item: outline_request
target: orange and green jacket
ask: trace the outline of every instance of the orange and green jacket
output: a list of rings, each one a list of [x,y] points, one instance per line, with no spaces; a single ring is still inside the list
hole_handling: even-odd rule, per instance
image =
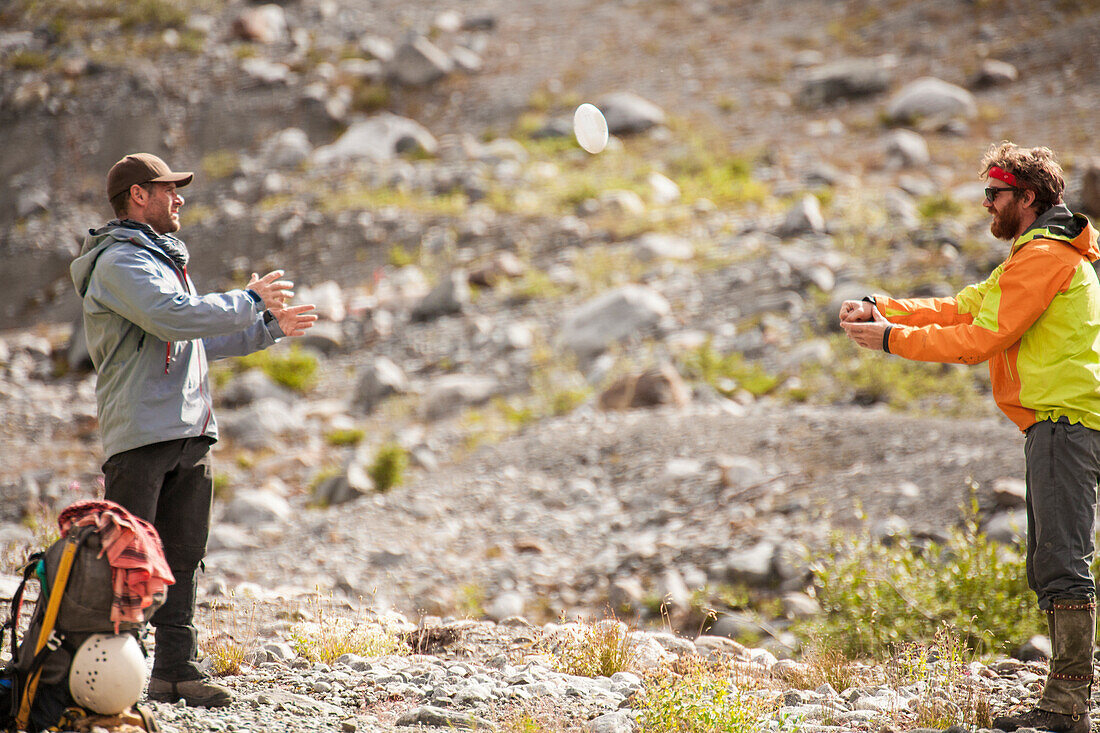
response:
[[[1091,261],[1100,258],[1096,232],[1087,218],[1059,205],[1047,211],[1013,243],[1008,258],[983,282],[966,287],[953,298],[895,299],[876,294],[875,305],[892,324],[883,341],[886,351],[912,360],[972,364],[988,360],[994,398],[1001,409],[1022,431],[1037,421],[1064,417],[1100,431],[1100,283]]]

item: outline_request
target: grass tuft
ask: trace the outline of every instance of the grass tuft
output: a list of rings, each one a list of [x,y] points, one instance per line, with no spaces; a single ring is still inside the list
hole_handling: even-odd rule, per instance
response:
[[[763,698],[747,694],[739,688],[730,672],[723,664],[697,658],[683,660],[673,669],[662,669],[646,676],[644,691],[640,698],[640,723],[642,733],[752,733],[766,728],[764,720],[771,707]]]
[[[311,620],[299,622],[292,627],[290,633],[291,643],[298,655],[311,662],[331,663],[344,654],[353,654],[366,657],[373,657],[408,653],[410,650],[397,625],[384,617],[366,619],[357,617],[349,618],[327,612],[319,599]]]
[[[589,624],[583,623],[567,628],[554,653],[556,669],[563,673],[586,677],[609,677],[618,672],[629,671],[634,667],[636,656],[634,648],[635,642],[627,626],[616,618],[612,617]]]
[[[289,351],[275,350],[265,350],[237,358],[235,362],[239,372],[258,367],[275,382],[296,392],[303,393],[308,392],[316,384],[318,365],[317,358],[293,344]]]
[[[379,492],[385,492],[398,485],[403,484],[405,471],[408,465],[408,451],[401,445],[394,443],[387,443],[379,448],[371,465],[367,471],[374,483],[375,490]]]

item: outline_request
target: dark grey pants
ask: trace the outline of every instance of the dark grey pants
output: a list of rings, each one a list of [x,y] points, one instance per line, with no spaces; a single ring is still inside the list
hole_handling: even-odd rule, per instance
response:
[[[113,455],[104,464],[105,498],[121,505],[133,514],[152,523],[160,535],[167,561],[176,581],[168,588],[164,605],[156,611],[151,620],[156,629],[156,644],[152,676],[169,681],[192,680],[202,676],[197,664],[197,632],[193,623],[196,592],[196,572],[206,552],[213,497],[213,477],[210,450],[213,441],[205,436],[156,443]]]
[[[1090,569],[1095,547],[1094,530],[1097,501],[1097,486],[1100,481],[1100,432],[1062,418],[1059,422],[1041,421],[1027,428],[1025,444],[1026,472],[1027,551],[1026,564],[1029,587],[1036,592],[1040,609],[1049,610],[1053,599],[1085,599],[1095,597],[1095,585]]]

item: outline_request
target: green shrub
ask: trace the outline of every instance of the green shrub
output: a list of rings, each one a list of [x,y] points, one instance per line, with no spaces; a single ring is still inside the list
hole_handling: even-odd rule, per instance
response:
[[[237,153],[226,150],[219,150],[204,155],[200,164],[203,171],[208,178],[215,180],[227,178],[235,173],[239,164],[239,157]]]
[[[931,641],[905,645],[886,663],[887,683],[894,687],[912,686],[921,692],[909,706],[903,727],[947,729],[960,723],[969,728],[990,728],[992,721],[992,703],[989,691],[973,684],[969,668],[973,654],[948,625],[944,625]]]
[[[724,666],[696,658],[680,663],[678,669],[668,670],[663,669],[646,677],[644,690],[640,697],[640,725],[642,733],[751,733],[766,729],[764,718],[768,712],[768,706],[759,698],[747,695],[739,689]]]
[[[903,537],[888,546],[866,535],[832,537],[830,547],[812,563],[817,598],[824,611],[818,618],[796,624],[796,631],[805,638],[828,638],[848,657],[887,658],[904,644],[932,641],[945,623],[960,636],[967,647],[981,653],[998,651],[1044,630],[1027,585],[1023,554],[1015,547],[995,543],[979,532],[975,511],[970,512],[962,527],[953,528],[946,543],[921,547]]]
[[[10,67],[15,70],[39,70],[43,69],[48,65],[50,60],[48,54],[38,51],[24,49],[14,52],[8,57],[7,62]]]
[[[771,392],[782,382],[781,378],[767,372],[763,367],[747,361],[740,353],[721,354],[714,349],[709,338],[704,344],[681,355],[679,360],[682,372],[690,378],[704,382],[727,396],[740,388],[758,396]]]
[[[385,492],[394,487],[403,483],[405,470],[408,464],[408,451],[401,445],[394,443],[387,443],[379,448],[372,463],[367,472],[373,481],[375,489],[380,492]]]
[[[123,4],[119,18],[122,29],[131,29],[141,27],[149,27],[155,29],[180,28],[185,25],[189,16],[188,10],[183,6],[170,0],[130,0]]]
[[[365,438],[365,431],[358,428],[353,428],[349,429],[339,429],[331,431],[325,436],[325,440],[329,445],[336,446],[350,446],[359,444]]]
[[[921,198],[918,203],[918,212],[923,220],[933,222],[941,219],[960,216],[964,211],[963,205],[946,193],[941,193]]]
[[[289,351],[275,350],[262,350],[237,359],[236,363],[240,371],[258,367],[275,382],[297,392],[303,393],[309,391],[316,382],[316,373],[319,365],[316,357],[300,348],[293,344]]]

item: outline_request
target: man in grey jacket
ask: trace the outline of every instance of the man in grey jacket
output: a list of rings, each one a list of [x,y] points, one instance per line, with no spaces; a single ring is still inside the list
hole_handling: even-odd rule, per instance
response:
[[[292,285],[278,270],[261,277],[253,274],[246,289],[198,295],[187,271],[189,254],[184,242],[171,235],[180,229],[179,210],[184,201],[178,190],[193,181],[192,172],[174,172],[157,156],[141,153],[123,157],[108,173],[106,189],[117,219],[90,233],[70,271],[83,302],[83,319],[90,355],[97,371],[97,407],[105,455],[105,498],[152,522],[160,534],[167,560],[176,580],[151,622],[156,629],[156,648],[148,696],[155,700],[213,707],[230,703],[231,691],[210,681],[197,666],[197,632],[193,624],[196,573],[206,550],[213,495],[211,448],[218,435],[208,377],[208,359],[244,355],[273,345],[280,337],[301,335],[316,321],[312,305],[288,306]]]

